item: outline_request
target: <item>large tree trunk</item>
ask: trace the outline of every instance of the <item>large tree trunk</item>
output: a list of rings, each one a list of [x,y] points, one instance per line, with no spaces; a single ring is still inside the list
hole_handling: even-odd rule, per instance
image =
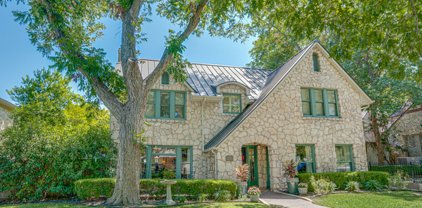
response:
[[[137,140],[138,136],[136,132],[141,132],[138,130],[142,127],[143,119],[140,113],[133,113],[130,110],[126,112],[118,122],[119,123],[118,148],[118,158],[116,170],[116,183],[112,197],[107,200],[107,204],[114,205],[135,205],[140,204],[140,195],[139,197],[140,189],[139,184],[141,160],[141,151],[140,146]]]
[[[371,129],[374,135],[376,146],[377,156],[378,160],[378,164],[382,165],[383,163],[384,165],[385,157],[384,150],[384,146],[382,142],[382,139],[377,119],[375,114],[374,116],[372,112],[370,115],[371,121]]]

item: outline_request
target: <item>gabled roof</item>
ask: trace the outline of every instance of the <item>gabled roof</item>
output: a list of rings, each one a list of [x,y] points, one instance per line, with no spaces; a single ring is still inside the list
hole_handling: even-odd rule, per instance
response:
[[[321,47],[322,51],[329,57],[328,52],[316,41],[315,41],[303,49],[270,75],[267,80],[265,86],[263,87],[261,95],[259,97],[252,105],[245,109],[245,111],[240,114],[235,118],[205,145],[204,149],[209,150],[218,145],[228,137],[248,116],[259,107],[262,103],[281,81],[285,80],[284,79],[291,70],[312,48],[316,46]],[[367,101],[368,106],[372,101],[363,91],[343,69],[338,63],[331,59],[338,68],[342,75],[345,76],[348,81],[351,82],[352,86],[355,86],[359,92],[363,94],[363,96]]]
[[[250,99],[257,99],[261,93],[261,90],[265,83],[270,72],[262,69],[253,69],[245,67],[240,67],[219,65],[207,64],[192,63],[190,67],[184,68],[188,76],[187,83],[189,87],[193,89],[195,95],[202,96],[217,96],[217,87],[226,83],[237,83],[250,91]],[[139,67],[143,77],[146,77],[153,72],[158,64],[159,60],[141,59],[139,61]],[[121,68],[120,64],[117,64],[116,69]]]
[[[13,104],[4,99],[0,98],[0,107],[6,109],[8,111],[12,111],[16,106]]]

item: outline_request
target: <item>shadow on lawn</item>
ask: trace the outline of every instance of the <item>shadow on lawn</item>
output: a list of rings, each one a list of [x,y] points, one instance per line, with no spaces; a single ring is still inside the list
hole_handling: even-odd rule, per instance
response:
[[[387,191],[385,192],[378,192],[375,194],[382,196],[390,197],[402,200],[409,201],[422,201],[422,194],[420,193],[408,191]]]

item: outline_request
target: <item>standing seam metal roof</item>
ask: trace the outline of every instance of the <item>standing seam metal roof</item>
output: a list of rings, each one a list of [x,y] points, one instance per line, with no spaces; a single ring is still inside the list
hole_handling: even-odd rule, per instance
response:
[[[270,72],[262,69],[253,69],[245,67],[241,67],[218,65],[208,64],[192,63],[190,67],[186,67],[184,71],[188,74],[187,84],[192,87],[194,91],[193,94],[200,96],[217,96],[216,87],[221,84],[229,82],[235,82],[247,86],[250,91],[250,98],[256,100],[260,96],[262,88],[263,88]],[[139,66],[142,76],[146,77],[151,74],[159,62],[158,60],[140,59],[139,62]],[[117,64],[116,69],[121,68],[120,64]]]

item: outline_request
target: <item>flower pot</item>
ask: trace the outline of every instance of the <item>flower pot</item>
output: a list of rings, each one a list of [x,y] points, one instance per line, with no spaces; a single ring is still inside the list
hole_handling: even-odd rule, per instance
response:
[[[299,179],[297,178],[289,178],[287,182],[287,189],[288,193],[293,194],[298,194],[298,185]]]
[[[300,195],[306,195],[308,191],[308,188],[306,187],[299,187],[298,190]]]
[[[259,200],[259,195],[249,195],[251,203],[252,202],[258,202]]]

